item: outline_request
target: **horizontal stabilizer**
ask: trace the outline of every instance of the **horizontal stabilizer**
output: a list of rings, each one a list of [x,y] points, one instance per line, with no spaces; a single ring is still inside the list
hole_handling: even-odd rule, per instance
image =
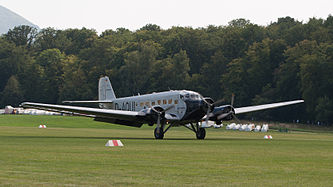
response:
[[[81,104],[88,103],[86,104],[93,103],[111,103],[114,101],[112,100],[92,100],[90,101],[64,101],[61,103],[72,104]]]

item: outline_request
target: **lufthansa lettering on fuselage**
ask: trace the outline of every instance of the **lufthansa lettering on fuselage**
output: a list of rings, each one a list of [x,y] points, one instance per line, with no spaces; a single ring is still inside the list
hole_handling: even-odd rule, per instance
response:
[[[137,111],[135,109],[136,103],[133,101],[128,101],[130,102],[115,103],[115,105],[114,109],[117,110],[133,111]]]

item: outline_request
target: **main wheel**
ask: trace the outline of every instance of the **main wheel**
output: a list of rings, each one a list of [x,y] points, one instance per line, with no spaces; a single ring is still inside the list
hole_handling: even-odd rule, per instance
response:
[[[206,132],[204,128],[198,128],[196,135],[197,139],[204,139],[206,134]]]
[[[163,139],[164,138],[164,134],[163,129],[160,128],[159,133],[157,132],[157,128],[155,128],[154,133],[155,139]]]

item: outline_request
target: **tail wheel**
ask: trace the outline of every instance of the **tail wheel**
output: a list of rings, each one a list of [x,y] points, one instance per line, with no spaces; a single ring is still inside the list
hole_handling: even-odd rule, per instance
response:
[[[196,135],[197,139],[204,139],[206,134],[206,132],[204,128],[198,128],[197,133],[196,131]]]
[[[159,133],[158,130],[159,129],[155,128],[154,133],[155,139],[163,139],[164,138],[164,134],[163,129],[160,128]]]

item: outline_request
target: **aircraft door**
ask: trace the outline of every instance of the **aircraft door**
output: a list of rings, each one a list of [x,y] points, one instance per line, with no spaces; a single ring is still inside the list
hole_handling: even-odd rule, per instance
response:
[[[177,105],[176,106],[176,111],[179,117],[181,118],[185,115],[186,111],[186,103],[184,101],[184,96],[182,95],[179,96],[179,101]]]

